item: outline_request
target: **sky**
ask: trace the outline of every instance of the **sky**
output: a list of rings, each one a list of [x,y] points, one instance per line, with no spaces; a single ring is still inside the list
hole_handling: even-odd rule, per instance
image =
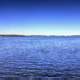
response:
[[[80,35],[80,0],[0,0],[0,34],[16,34],[33,35]]]

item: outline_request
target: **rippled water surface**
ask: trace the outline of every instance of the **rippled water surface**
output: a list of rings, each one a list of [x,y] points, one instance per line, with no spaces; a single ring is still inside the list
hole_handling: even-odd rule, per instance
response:
[[[37,76],[35,75],[42,76],[49,76],[53,77],[58,76],[58,77],[62,76],[67,73],[67,74],[76,75],[80,76],[80,38],[78,37],[0,37],[0,76],[3,77],[5,76],[3,75],[12,76],[16,75],[19,76],[26,76],[28,75],[33,76],[31,75]],[[13,80],[13,79],[7,79],[7,78],[4,80]],[[56,80],[63,80],[61,79],[53,79]],[[37,80],[41,80],[43,79],[34,79]],[[47,80],[46,77],[44,80]],[[19,79],[15,79],[14,80],[18,80]],[[54,80],[52,79],[51,79],[49,80]],[[23,80],[22,78],[21,80]]]

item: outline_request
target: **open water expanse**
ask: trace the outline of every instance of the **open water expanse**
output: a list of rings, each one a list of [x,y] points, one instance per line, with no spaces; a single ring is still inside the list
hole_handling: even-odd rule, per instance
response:
[[[0,80],[80,80],[80,37],[43,37],[39,36],[25,37],[10,37],[6,36],[4,37],[0,37]]]

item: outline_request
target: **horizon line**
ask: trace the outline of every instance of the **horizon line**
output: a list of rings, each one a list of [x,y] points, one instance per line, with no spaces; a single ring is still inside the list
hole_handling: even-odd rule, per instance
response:
[[[80,36],[80,35],[73,35],[75,34],[71,35],[54,35],[56,34],[50,35],[44,35],[46,34],[42,35],[38,35],[40,34],[34,35],[36,34],[31,35],[23,34],[0,34],[0,36],[57,36],[55,37],[60,36],[65,36],[63,37],[72,36]]]

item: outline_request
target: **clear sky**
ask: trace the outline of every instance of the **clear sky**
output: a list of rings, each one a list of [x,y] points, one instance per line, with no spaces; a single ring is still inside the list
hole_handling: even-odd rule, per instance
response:
[[[0,34],[17,34],[34,35],[80,35],[80,0],[0,0]]]

